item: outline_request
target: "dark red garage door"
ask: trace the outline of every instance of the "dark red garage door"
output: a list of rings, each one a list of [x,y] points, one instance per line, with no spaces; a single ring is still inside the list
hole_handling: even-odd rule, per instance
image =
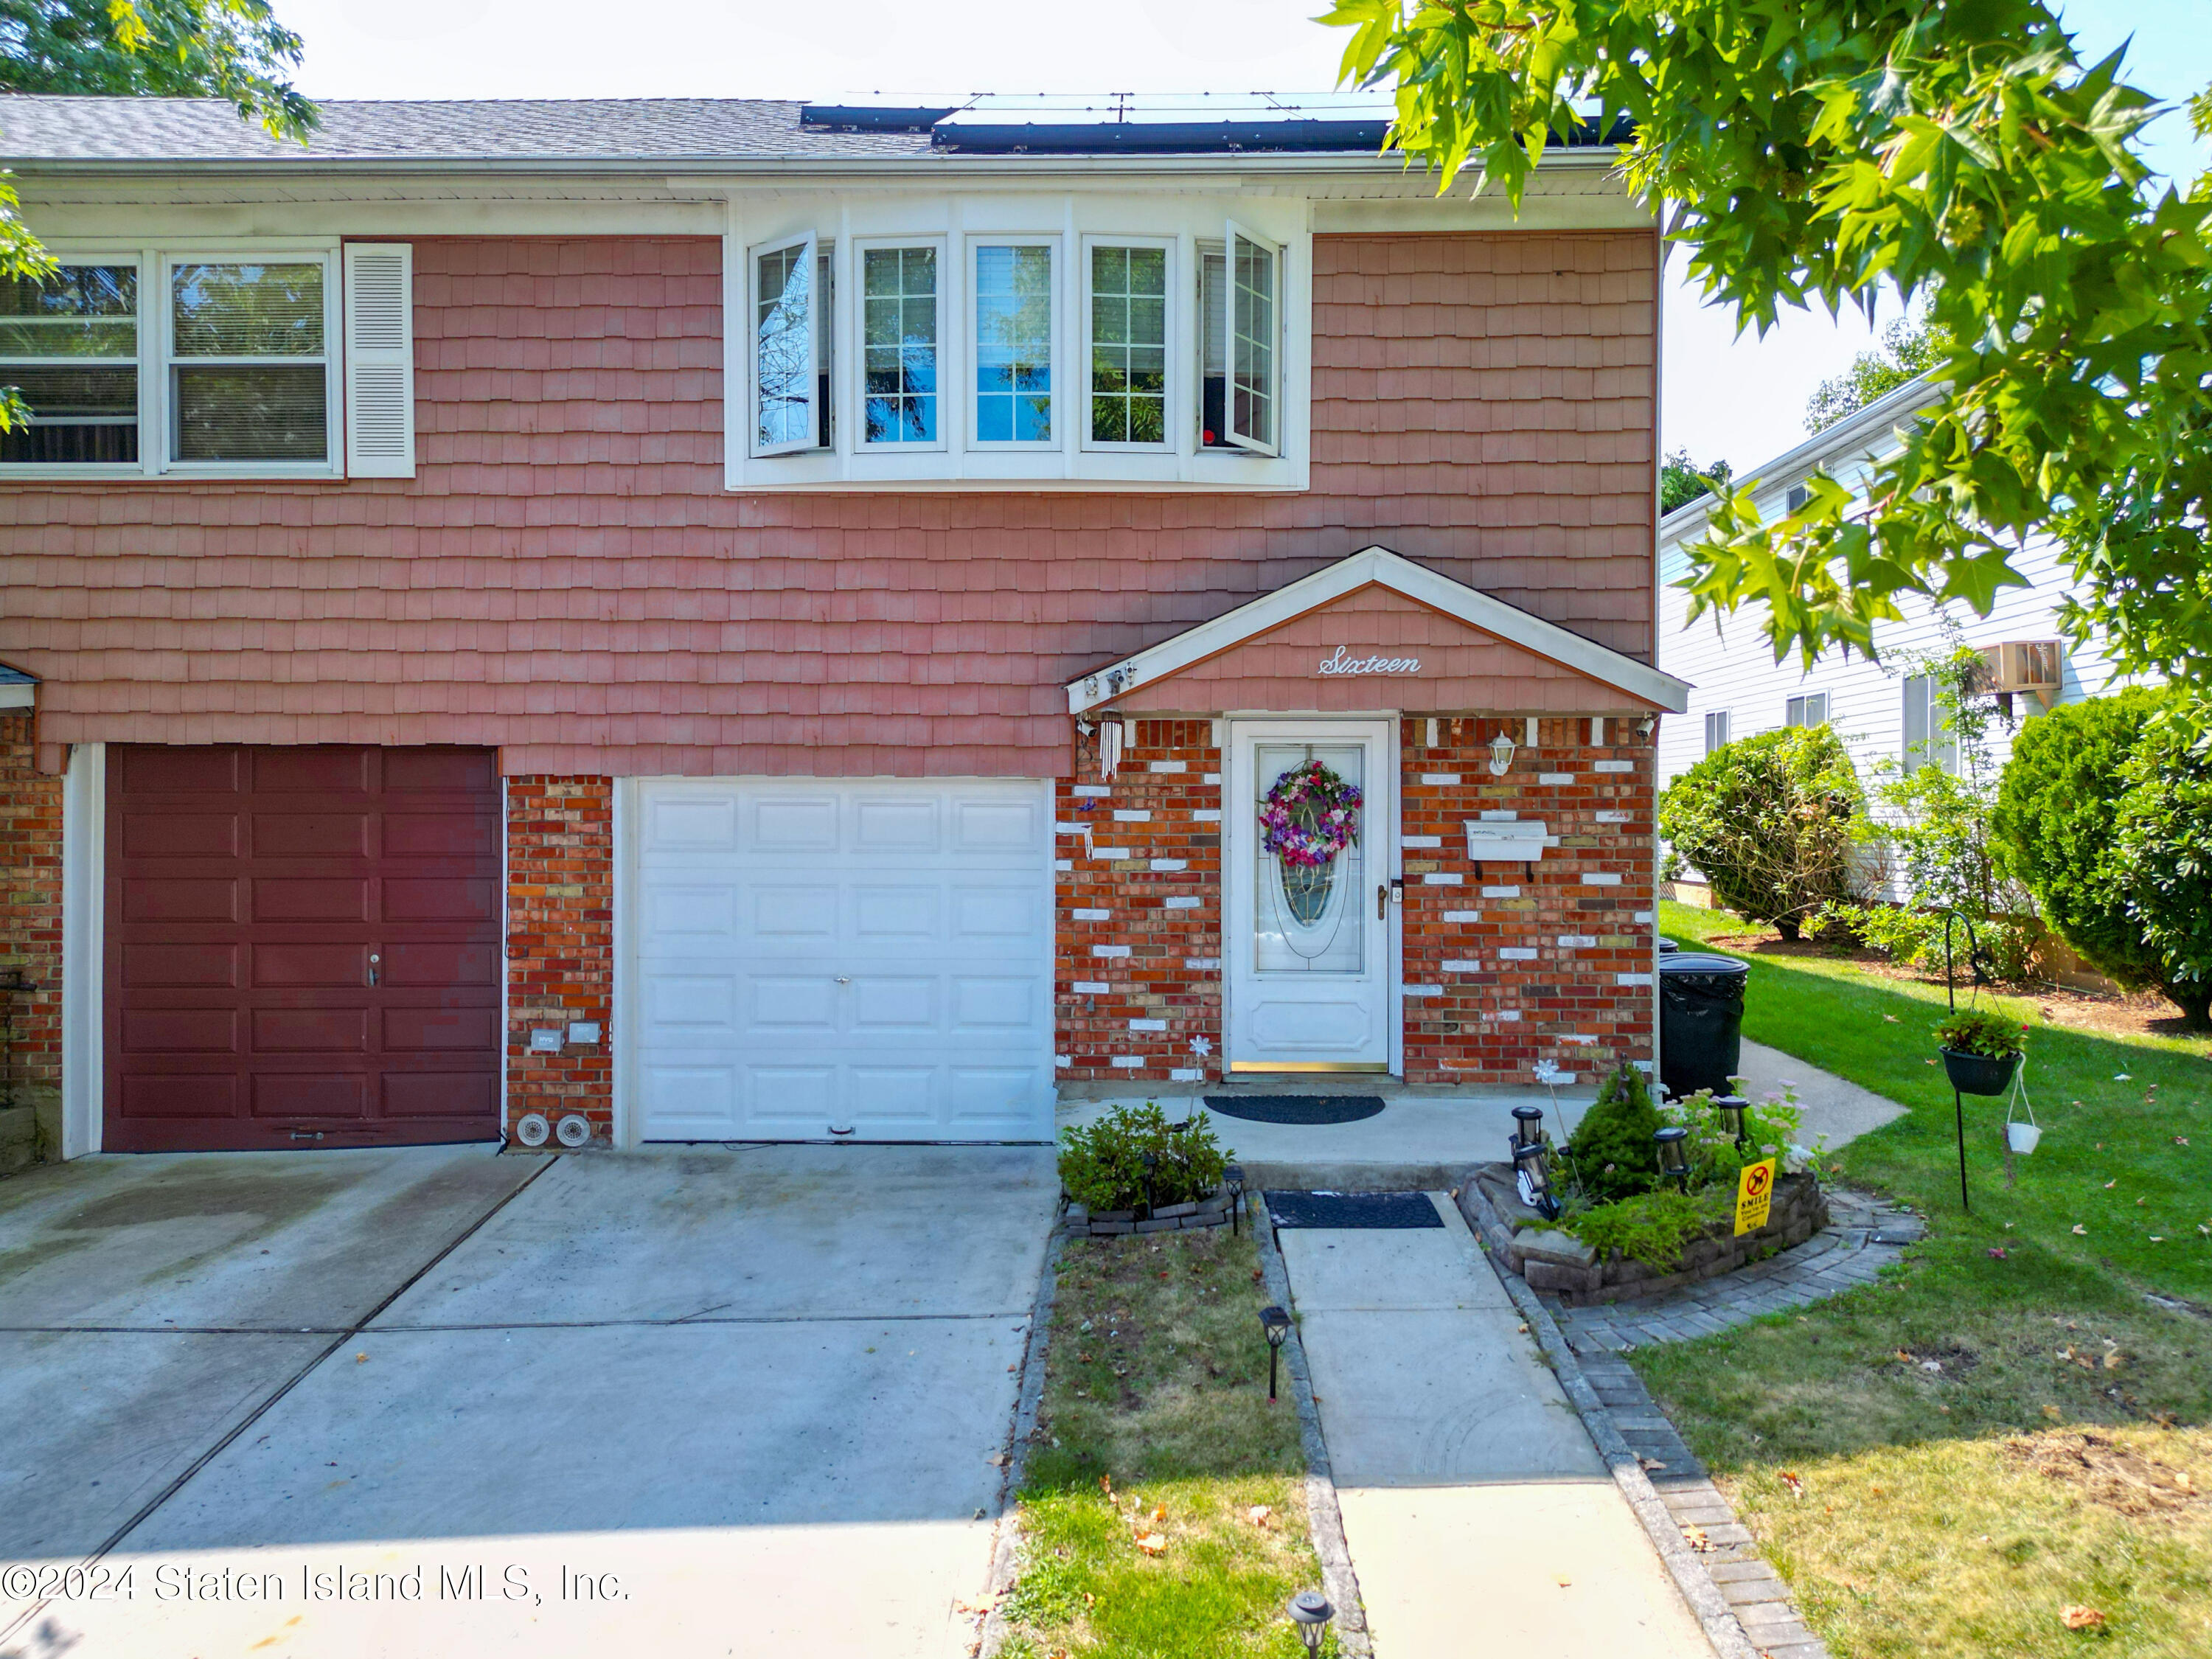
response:
[[[438,1142],[496,1138],[499,1102],[501,793],[494,754],[477,750],[112,746],[108,750],[106,1148],[121,1152]]]

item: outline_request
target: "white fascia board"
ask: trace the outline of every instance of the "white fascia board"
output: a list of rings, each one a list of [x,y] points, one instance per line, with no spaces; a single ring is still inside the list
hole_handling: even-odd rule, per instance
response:
[[[0,709],[27,708],[35,707],[36,685],[27,683],[0,683]]]
[[[1438,574],[1379,546],[1372,546],[1152,647],[1068,683],[1069,712],[1079,714],[1170,676],[1370,585],[1379,585],[1626,693],[1643,704],[1677,714],[1686,708],[1690,684]]]

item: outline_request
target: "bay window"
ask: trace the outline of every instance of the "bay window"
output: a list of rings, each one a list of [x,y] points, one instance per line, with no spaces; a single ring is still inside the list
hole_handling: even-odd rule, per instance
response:
[[[138,272],[136,262],[65,264],[45,278],[16,277],[0,281],[0,383],[15,387],[30,410],[30,423],[0,435],[0,464],[135,465],[139,460]]]

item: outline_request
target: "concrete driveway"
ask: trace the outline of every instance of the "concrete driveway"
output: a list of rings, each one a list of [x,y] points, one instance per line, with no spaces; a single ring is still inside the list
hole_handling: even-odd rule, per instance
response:
[[[574,1653],[644,1644],[654,1653],[948,1654],[963,1649],[985,1578],[1023,1342],[1057,1188],[1048,1149],[761,1147],[552,1159],[462,1148],[93,1159],[0,1183],[0,1655]],[[97,1559],[94,1572],[40,1583],[19,1569]]]

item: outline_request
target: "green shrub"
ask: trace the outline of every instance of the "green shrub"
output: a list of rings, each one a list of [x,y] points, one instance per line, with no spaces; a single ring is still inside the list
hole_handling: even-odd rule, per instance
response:
[[[1657,1155],[1653,1136],[1662,1122],[1644,1077],[1633,1067],[1625,1066],[1609,1078],[1579,1123],[1565,1150],[1578,1188],[1592,1201],[1603,1202],[1647,1192],[1657,1178]]]
[[[1714,1097],[1710,1091],[1700,1091],[1660,1109],[1662,1121],[1679,1123],[1689,1131],[1685,1150],[1691,1168],[1692,1188],[1723,1184],[1733,1191],[1742,1167],[1770,1157],[1786,1158],[1802,1121],[1793,1091],[1747,1103],[1744,1115],[1746,1139],[1741,1148],[1713,1106]]]
[[[1853,819],[1863,811],[1863,797],[1849,755],[1831,729],[1824,726],[1784,728],[1727,744],[1705,757],[1669,787],[1660,804],[1659,827],[1678,860],[1686,860],[1706,875],[1720,903],[1749,919],[1773,923],[1786,939],[1796,939],[1805,921],[1829,903],[1855,897]]]
[[[1711,1188],[1684,1194],[1669,1188],[1628,1197],[1563,1218],[1559,1225],[1604,1258],[1613,1250],[1663,1273],[1673,1269],[1688,1243],[1705,1229],[1733,1212],[1734,1191]]]
[[[2163,991],[2198,1029],[2212,1024],[2212,740],[2201,722],[2176,717],[2148,723],[2122,773],[2128,790],[2118,803],[2112,862],[2124,895],[2127,914],[2146,948],[2157,952]]]
[[[1131,1209],[1148,1200],[1156,1206],[1193,1201],[1216,1192],[1232,1153],[1218,1146],[1209,1119],[1196,1115],[1186,1127],[1173,1126],[1155,1103],[1116,1107],[1087,1126],[1073,1126],[1061,1132],[1058,1168],[1061,1184],[1072,1200],[1094,1211]],[[1156,1155],[1156,1166],[1148,1175],[1144,1161],[1146,1152]]]
[[[2023,1052],[2026,1030],[2018,1021],[1988,1010],[1969,1009],[1952,1012],[1933,1029],[1940,1046],[1955,1052],[1998,1058]]]
[[[2172,702],[2166,691],[2137,689],[2054,708],[2022,726],[2003,772],[1992,820],[1992,836],[2010,872],[2032,892],[2045,923],[2084,959],[2126,988],[2166,988],[2169,981],[2161,948],[2147,939],[2142,925],[2129,910],[2128,883],[2114,856],[2127,768],[2151,718]]]

